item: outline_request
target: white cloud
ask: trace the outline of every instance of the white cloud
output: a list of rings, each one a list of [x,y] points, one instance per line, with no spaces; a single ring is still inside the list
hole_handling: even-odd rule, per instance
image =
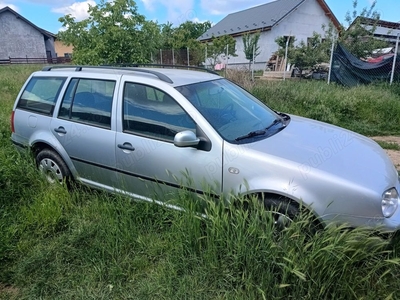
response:
[[[243,10],[252,7],[268,3],[275,0],[217,0],[201,0],[201,6],[203,10],[208,12],[213,15],[221,15],[225,16],[231,13]]]
[[[78,0],[61,0],[63,1],[57,0],[8,0],[6,1],[18,3],[22,6],[26,3],[33,4],[42,5],[54,7],[59,7],[61,2],[61,5],[67,6],[72,4],[75,2],[80,1]],[[7,0],[0,0],[1,3]],[[83,1],[85,0],[81,0]]]
[[[77,2],[70,4],[72,5],[62,7],[54,8],[53,7],[52,12],[60,13],[65,15],[67,14],[71,14],[78,21],[85,19],[90,16],[89,15],[88,13],[89,5],[94,6],[97,4],[94,0],[86,0],[88,1],[81,2]]]
[[[203,23],[207,21],[211,21],[207,19],[201,20],[197,17],[195,17],[191,19],[192,22],[199,23]]]
[[[141,1],[144,5],[145,9],[149,11],[154,11],[155,8],[154,3],[157,1],[155,0],[141,0]]]
[[[144,5],[145,9],[150,12],[156,11],[165,11],[165,20],[157,20],[163,23],[167,21],[173,24],[177,25],[188,20],[195,19],[196,15],[194,8],[194,4],[195,0],[171,0],[167,1],[163,0],[140,0]]]
[[[0,1],[0,9],[1,9],[7,6],[13,10],[17,12],[19,11],[18,7],[12,4]]]

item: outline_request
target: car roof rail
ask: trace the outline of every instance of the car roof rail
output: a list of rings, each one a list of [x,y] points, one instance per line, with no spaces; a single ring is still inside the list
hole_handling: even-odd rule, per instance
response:
[[[135,68],[127,66],[121,66],[123,65],[117,66],[106,65],[102,66],[87,66],[66,65],[62,66],[46,66],[42,68],[42,71],[50,71],[53,69],[71,68],[75,68],[75,71],[82,71],[82,69],[88,69],[86,68],[93,69],[121,69],[136,72],[140,72],[154,75],[161,80],[168,83],[172,84],[174,82],[169,77],[162,73],[156,71],[145,69],[143,69],[135,67]]]
[[[132,64],[119,64],[119,66],[126,67],[154,67],[176,69],[186,69],[191,70],[189,69],[203,71],[216,75],[220,75],[218,73],[212,70],[208,69],[204,67],[195,66],[181,65],[160,64],[134,63]]]

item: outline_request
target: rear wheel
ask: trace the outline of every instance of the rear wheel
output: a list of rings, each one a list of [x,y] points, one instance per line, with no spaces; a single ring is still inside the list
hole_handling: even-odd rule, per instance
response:
[[[68,183],[71,177],[70,171],[69,170],[65,163],[59,155],[55,152],[49,149],[44,149],[39,152],[36,157],[36,163],[38,168],[41,173],[45,175],[46,178],[49,183],[60,183],[58,184]]]

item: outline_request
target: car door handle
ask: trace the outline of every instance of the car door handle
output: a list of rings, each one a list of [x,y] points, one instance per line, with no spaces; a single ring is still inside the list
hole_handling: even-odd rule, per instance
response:
[[[62,134],[66,134],[67,132],[64,127],[60,126],[60,127],[54,129],[55,132],[58,133]]]
[[[136,149],[129,143],[125,143],[123,144],[119,144],[117,145],[119,149],[133,151]]]

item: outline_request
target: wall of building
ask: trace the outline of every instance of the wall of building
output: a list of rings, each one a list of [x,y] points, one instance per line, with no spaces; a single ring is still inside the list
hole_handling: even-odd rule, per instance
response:
[[[6,59],[10,57],[15,58],[25,57],[32,58],[37,58],[46,57],[46,49],[43,34],[33,27],[17,17],[13,14],[7,11],[0,14],[0,59]]]
[[[302,40],[307,43],[307,38],[312,37],[314,31],[323,36],[324,32],[322,28],[323,24],[327,25],[330,23],[330,19],[325,14],[325,13],[318,3],[314,0],[307,0],[288,16],[283,19],[281,23],[277,23],[270,31],[262,32],[258,44],[260,48],[260,55],[256,57],[255,70],[263,70],[266,62],[270,59],[271,55],[278,50],[278,46],[275,42],[275,39],[280,36],[295,36],[296,40],[295,45],[300,43]],[[242,37],[236,37],[236,51],[237,57],[232,57],[228,59],[228,64],[232,66],[243,67],[248,67],[248,60],[245,59]],[[227,62],[226,58],[221,58],[221,62],[225,64]]]
[[[72,54],[73,52],[73,45],[67,46],[60,41],[58,40],[56,40],[54,46],[55,44],[55,50],[57,57],[64,57],[66,53]]]
[[[391,44],[393,47],[396,43],[398,33],[400,36],[400,22],[399,25],[399,29],[395,29],[383,27],[378,25],[375,29],[374,34],[376,37],[384,40]],[[368,30],[373,30],[373,27],[371,26],[366,26],[364,27]]]
[[[45,43],[46,51],[50,51],[51,53],[51,57],[54,58],[56,57],[55,44],[54,46],[55,42],[53,37],[47,37],[49,38],[45,38]]]

